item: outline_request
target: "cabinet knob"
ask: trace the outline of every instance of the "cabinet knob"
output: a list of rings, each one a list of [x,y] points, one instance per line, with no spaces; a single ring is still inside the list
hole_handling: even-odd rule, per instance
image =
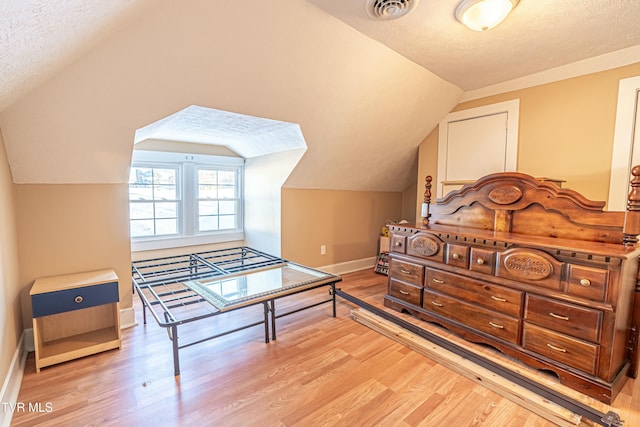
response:
[[[482,265],[485,263],[484,259],[480,258],[477,259],[477,264]]]
[[[579,283],[580,283],[581,286],[588,287],[592,284],[591,283],[589,279],[581,279]]]
[[[397,247],[402,246],[402,243],[399,241],[397,241],[393,244]]]
[[[79,295],[74,298],[75,303],[79,303],[78,304],[83,302],[83,297],[80,295]]]
[[[453,253],[452,256],[452,258],[457,260],[458,258],[459,260],[460,256],[458,253]]]

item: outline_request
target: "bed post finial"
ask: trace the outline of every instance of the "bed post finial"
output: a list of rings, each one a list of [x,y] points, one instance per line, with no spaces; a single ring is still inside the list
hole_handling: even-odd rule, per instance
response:
[[[631,171],[632,178],[630,182],[631,188],[628,197],[623,232],[624,233],[623,242],[624,246],[635,246],[638,242],[638,235],[640,235],[640,166],[634,166]]]
[[[425,182],[425,187],[424,200],[422,206],[422,211],[423,225],[428,225],[430,216],[429,209],[431,201],[431,188],[432,176],[428,175],[425,179],[426,183]]]

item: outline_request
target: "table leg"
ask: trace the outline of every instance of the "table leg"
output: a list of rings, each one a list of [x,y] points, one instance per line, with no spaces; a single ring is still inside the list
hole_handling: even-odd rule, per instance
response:
[[[336,292],[335,283],[331,283],[331,289],[330,291],[332,295],[333,314],[334,319],[336,316]]]
[[[264,313],[264,317],[265,337],[265,343],[269,343],[269,318],[268,313],[269,315],[269,308],[268,303],[266,300],[264,303],[263,301]]]
[[[275,300],[270,300],[271,310],[271,314],[272,334],[272,340],[276,340],[276,321],[275,304]]]
[[[178,346],[178,342],[177,325],[173,325],[172,327],[171,325],[171,338],[173,346],[174,371],[174,375],[176,376],[180,375],[179,361]]]

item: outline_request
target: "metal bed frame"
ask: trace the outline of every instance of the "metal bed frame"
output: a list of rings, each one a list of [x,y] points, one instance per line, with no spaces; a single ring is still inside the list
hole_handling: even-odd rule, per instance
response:
[[[341,277],[306,267],[246,246],[136,261],[132,262],[132,284],[143,305],[143,322],[147,324],[147,310],[151,313],[160,327],[166,328],[173,347],[174,375],[180,375],[178,350],[206,341],[259,325],[264,325],[265,343],[269,342],[269,322],[271,326],[271,339],[276,340],[276,319],[329,302],[333,305],[333,317],[336,317],[336,283],[342,280]],[[245,300],[241,303],[224,308],[216,307],[212,301],[190,286],[190,282],[206,279],[228,278],[280,267],[289,265],[301,268],[318,274],[318,280],[312,280],[272,293],[265,293]],[[178,337],[178,326],[198,321],[240,309],[263,304],[263,316],[261,320],[199,339],[180,344]],[[329,285],[330,298],[283,313],[276,314],[275,300],[310,290],[318,288]]]

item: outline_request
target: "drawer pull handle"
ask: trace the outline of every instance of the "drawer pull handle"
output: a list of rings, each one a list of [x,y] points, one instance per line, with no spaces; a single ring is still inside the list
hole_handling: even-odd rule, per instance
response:
[[[507,300],[503,298],[492,295],[491,298],[492,299],[499,302],[506,302]]]
[[[497,324],[490,321],[489,324],[493,327],[499,329],[504,329],[504,326],[502,325]]]
[[[549,315],[557,319],[568,321],[569,319],[569,317],[561,315],[556,314],[552,312],[550,312]]]
[[[478,258],[476,262],[477,262],[478,265],[483,265],[485,263],[484,259],[480,258]]]
[[[564,353],[568,352],[566,351],[568,350],[561,348],[557,347],[551,344],[547,344],[547,347],[551,348],[552,350]]]
[[[444,284],[445,283],[444,281],[439,279],[434,278],[433,277],[432,282],[440,284]]]
[[[400,267],[400,272],[404,274],[411,274],[411,271],[401,268]]]
[[[83,302],[83,297],[80,295],[79,295],[74,298],[74,302],[79,304]]]
[[[458,258],[459,260],[460,256],[458,253],[453,253],[452,256],[452,258],[457,260]]]
[[[431,301],[431,304],[438,307],[443,307],[443,304],[441,303],[439,303],[435,301]]]
[[[585,287],[589,287],[591,285],[591,281],[588,279],[581,279],[579,283],[581,286]]]
[[[400,293],[404,295],[410,295],[410,293],[406,291],[402,290],[399,290]]]
[[[397,241],[393,244],[397,247],[402,246],[402,242],[398,241]]]

